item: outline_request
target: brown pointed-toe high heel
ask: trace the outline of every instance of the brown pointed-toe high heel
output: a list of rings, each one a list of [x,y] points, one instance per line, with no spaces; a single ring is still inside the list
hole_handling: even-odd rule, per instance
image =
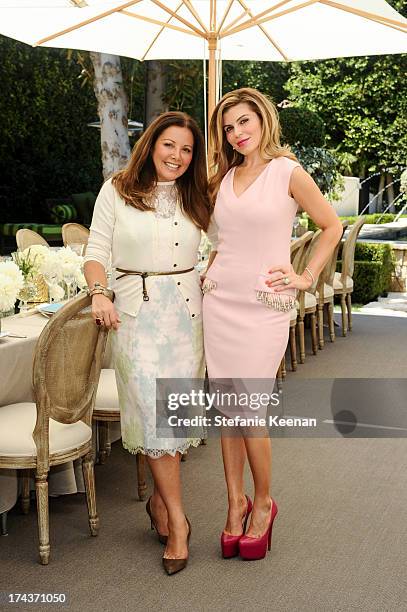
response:
[[[168,536],[166,535],[160,534],[154,520],[151,509],[151,495],[146,504],[146,511],[149,517],[150,517],[151,525],[151,529],[153,530],[155,529],[157,533],[159,542],[163,544],[167,544]]]
[[[162,560],[164,569],[168,575],[174,574],[182,570],[186,567],[188,562],[188,558],[182,559],[172,559],[163,557]],[[187,546],[189,543],[191,532],[191,525],[187,517],[185,516],[186,521],[188,525]]]

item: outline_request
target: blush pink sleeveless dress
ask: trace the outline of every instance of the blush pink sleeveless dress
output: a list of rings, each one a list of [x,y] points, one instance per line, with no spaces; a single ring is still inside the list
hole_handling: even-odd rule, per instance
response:
[[[225,175],[219,190],[214,211],[214,219],[218,228],[218,245],[216,258],[208,271],[204,286],[203,315],[205,354],[209,378],[251,378],[274,379],[281,360],[285,352],[289,333],[290,311],[295,302],[295,290],[287,290],[276,298],[273,289],[264,284],[271,266],[290,264],[290,242],[297,203],[288,194],[291,173],[299,164],[285,157],[272,159],[252,184],[238,198],[233,190],[234,167]]]

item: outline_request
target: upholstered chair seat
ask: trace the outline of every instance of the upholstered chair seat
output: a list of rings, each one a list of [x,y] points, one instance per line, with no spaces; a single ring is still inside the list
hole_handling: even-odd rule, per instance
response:
[[[25,402],[2,406],[0,412],[0,448],[2,457],[23,457],[27,459],[32,458],[34,467],[37,454],[37,449],[32,436],[37,417],[36,403]],[[92,429],[82,421],[66,424],[50,419],[49,424],[49,450],[50,458],[56,454],[69,452],[80,447],[92,438]]]
[[[335,272],[334,281],[334,290],[341,289],[343,289],[343,284],[341,278],[341,273],[339,272]],[[345,283],[345,289],[352,290],[353,290],[354,283],[352,278],[350,276],[346,276]]]
[[[92,415],[108,333],[104,326],[96,327],[90,312],[91,298],[83,292],[68,302],[54,314],[42,331],[35,347],[32,374],[34,402],[24,402],[2,406],[0,413],[0,469],[18,469],[22,475],[22,512],[28,512],[30,503],[29,487],[30,471],[35,471],[40,564],[48,565],[50,556],[48,490],[48,475],[50,467],[81,459],[85,487],[90,535],[97,536],[99,528],[99,518],[97,514],[92,442]]]

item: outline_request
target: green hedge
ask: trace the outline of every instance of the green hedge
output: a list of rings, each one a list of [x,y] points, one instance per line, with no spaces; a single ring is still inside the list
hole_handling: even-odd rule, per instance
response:
[[[394,255],[390,245],[388,244],[356,243],[355,252],[355,264],[353,277],[354,283],[354,289],[351,300],[355,303],[365,304],[375,300],[390,289],[391,280],[391,276],[395,266]],[[342,261],[337,261],[337,271],[341,272],[342,266]]]
[[[389,223],[394,221],[396,214],[386,213],[383,215],[379,213],[371,214],[364,215],[366,224],[377,224],[378,220],[382,217],[378,224]],[[340,216],[339,219],[349,221],[349,226],[353,224],[360,217],[352,216]],[[308,223],[308,229],[312,231],[317,231],[318,227],[310,217]],[[401,216],[401,218],[407,218],[407,214]]]
[[[389,223],[393,222],[396,217],[396,214],[388,213],[376,213],[364,215],[366,224],[382,224]],[[340,219],[345,219],[349,220],[349,224],[353,224],[358,218],[357,216],[341,216]],[[401,215],[401,217],[406,218],[407,215]]]

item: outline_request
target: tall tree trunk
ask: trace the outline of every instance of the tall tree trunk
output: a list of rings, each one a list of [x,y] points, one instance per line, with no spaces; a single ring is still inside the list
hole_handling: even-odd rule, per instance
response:
[[[94,67],[94,89],[98,104],[98,112],[101,124],[101,143],[103,174],[105,181],[116,171],[125,165],[130,156],[130,147],[128,133],[128,100],[124,88],[119,56],[102,53],[91,52],[90,56]]]
[[[158,116],[162,113],[168,110],[167,106],[163,103],[163,97],[165,92],[166,82],[165,66],[163,62],[158,60],[148,60],[146,68],[145,105],[145,118],[144,122],[146,127]]]
[[[393,183],[394,179],[393,175],[389,172],[387,175],[387,187],[386,191],[387,195],[387,201],[389,206],[390,204],[389,212],[394,213],[395,213],[395,207],[393,203],[395,198],[394,191],[394,187]]]
[[[365,163],[360,165],[359,171],[359,175],[361,186],[359,197],[359,215],[366,208],[369,202],[370,194],[369,190],[370,186],[369,181],[363,182],[366,177]]]
[[[383,171],[380,175],[379,185],[378,190],[376,209],[378,213],[383,211],[383,198],[385,183],[385,174]]]

